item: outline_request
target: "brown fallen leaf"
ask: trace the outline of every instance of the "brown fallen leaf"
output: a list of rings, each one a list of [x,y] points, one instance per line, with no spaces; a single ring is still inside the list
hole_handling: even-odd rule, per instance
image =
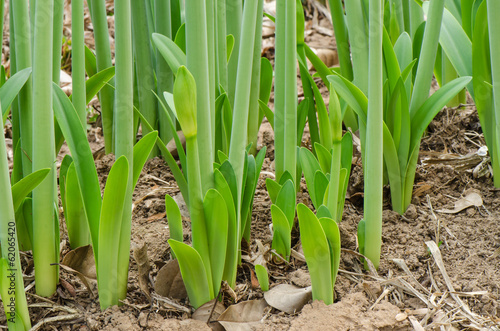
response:
[[[432,188],[432,186],[427,184],[423,184],[415,189],[413,193],[413,196],[416,197],[421,195],[426,191]]]
[[[95,262],[91,245],[86,246],[79,247],[69,252],[64,256],[60,267],[68,272],[75,274],[82,282],[86,287],[90,293],[91,297],[94,297],[94,293],[91,284],[89,283],[89,279],[97,280]]]
[[[456,201],[455,204],[454,209],[445,209],[435,210],[438,212],[443,213],[454,214],[459,212],[469,207],[476,206],[474,207],[479,207],[483,205],[483,201],[480,195],[476,192],[470,192],[464,197]]]
[[[148,257],[147,252],[147,245],[145,242],[144,245],[135,249],[133,253],[134,258],[138,266],[138,273],[139,287],[149,300],[151,300],[151,296],[149,288],[149,277],[151,268]]]
[[[254,330],[255,326],[261,323],[260,321],[263,315],[265,310],[268,306],[265,300],[262,299],[258,300],[253,300],[242,302],[238,304],[229,306],[218,318],[218,322],[223,326],[226,331],[247,331]]]
[[[159,213],[151,216],[146,220],[149,222],[151,222],[163,219],[166,215],[166,214],[164,211],[163,213]]]
[[[279,310],[287,313],[292,314],[299,312],[303,307],[306,303],[310,301],[312,297],[312,287],[300,288],[293,285],[285,284],[281,284],[277,286],[264,293],[264,298],[269,305]]]
[[[256,276],[254,271],[250,268],[251,279],[251,283],[252,289],[260,288],[259,287],[260,285],[258,280]]]
[[[164,297],[167,297],[175,299],[184,299],[188,296],[184,285],[177,259],[174,260],[170,260],[167,264],[162,267],[158,273],[154,287],[155,292]]]
[[[166,146],[168,150],[174,158],[178,159],[178,152],[176,144],[174,139],[172,138],[167,144]],[[186,145],[186,140],[182,131],[177,131],[178,136],[182,146],[183,146],[184,150]]]
[[[90,245],[79,247],[69,252],[63,257],[62,264],[82,274],[86,277],[93,279],[97,279],[95,263],[92,246]]]
[[[213,330],[220,331],[224,330],[220,324],[216,322],[219,317],[226,310],[224,305],[215,298],[199,307],[192,315],[192,319],[202,321],[208,324]]]

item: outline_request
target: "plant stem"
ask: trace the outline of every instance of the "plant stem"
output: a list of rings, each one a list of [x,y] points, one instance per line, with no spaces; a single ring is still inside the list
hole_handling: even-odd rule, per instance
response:
[[[256,154],[257,150],[257,141],[259,129],[261,123],[260,118],[259,103],[258,103],[260,91],[261,53],[262,28],[263,14],[263,1],[257,1],[258,3],[256,22],[256,28],[254,31],[254,40],[251,80],[250,102],[249,107],[248,130],[247,144],[250,143],[252,144],[250,152],[252,154]]]
[[[349,49],[349,41],[348,32],[346,28],[346,24],[345,20],[344,11],[341,0],[329,0],[329,2],[337,46],[337,53],[338,51],[340,70],[342,75],[349,80],[352,81],[353,77],[353,71],[351,61],[351,57]]]
[[[221,85],[222,87],[227,93],[228,89],[227,47],[226,36],[226,1],[217,1],[215,9],[216,13],[215,14],[217,18],[215,22],[216,36],[216,45],[217,45],[215,58],[217,59],[216,66],[216,80],[217,84],[216,88],[219,89]]]
[[[207,36],[205,33],[200,33],[200,31],[206,31],[206,1],[186,0],[186,43],[187,67],[194,77],[196,82],[197,90],[197,111],[199,160],[203,167],[200,167],[202,186],[202,192],[206,192],[209,188],[213,187],[213,173],[212,164],[214,160],[214,154],[212,142],[212,134],[214,131],[212,117],[210,102],[209,65],[207,55],[208,51]]]
[[[14,44],[16,59],[16,70],[19,71],[32,66],[32,61],[31,34],[30,25],[26,22],[30,22],[28,4],[26,1],[16,1],[14,0],[9,2],[14,14],[11,18],[14,28]],[[29,78],[19,94],[17,99],[19,104],[19,116],[18,114],[20,132],[22,132],[22,137],[20,133],[22,156],[22,164],[23,176],[29,175],[32,171],[32,165],[31,161],[33,148],[32,147],[33,141],[32,137],[33,127],[33,89],[32,78]]]
[[[131,4],[130,0],[115,1],[115,45],[116,53],[115,57],[116,75],[116,88],[114,113],[115,129],[115,153],[117,158],[123,155],[127,158],[129,165],[129,177],[125,199],[120,237],[120,246],[118,252],[118,277],[117,281],[118,299],[123,301],[126,297],[128,278],[128,272],[130,248],[131,224],[131,209],[133,186],[132,188],[133,170],[133,146],[134,142],[133,119],[133,68],[132,45],[131,16]]]
[[[286,1],[286,25],[285,36],[286,40],[285,51],[285,78],[284,87],[285,91],[284,95],[285,99],[284,103],[285,111],[284,123],[285,127],[284,134],[285,134],[284,141],[284,170],[290,173],[292,177],[294,185],[297,183],[296,177],[297,145],[297,69],[297,58],[296,47],[297,43],[296,24],[296,19],[297,1]]]
[[[107,17],[105,2],[104,0],[90,0],[88,1],[92,21],[94,28],[94,33],[96,53],[97,69],[98,72],[108,68],[112,66]],[[114,91],[111,86],[105,85],[99,93],[99,99],[101,106],[101,111],[103,131],[105,143],[105,150],[107,154],[113,152],[114,145],[113,138],[113,118],[114,96]],[[109,83],[110,85],[114,85],[114,80],[112,79]]]
[[[494,108],[495,128],[493,133],[495,150],[491,153],[496,159],[496,165],[500,164],[499,158],[500,156],[500,81],[500,62],[498,59],[498,55],[500,51],[500,37],[497,32],[500,31],[500,22],[498,19],[498,14],[500,14],[500,3],[496,1],[487,0],[487,9],[489,32],[491,66],[491,70],[493,90],[493,102]],[[496,172],[494,175],[494,183],[495,187],[500,187],[500,173]]]
[[[286,51],[286,12],[287,8],[286,4],[287,0],[276,0],[276,27],[275,34],[276,38],[275,53],[275,87],[274,85],[275,97],[274,130],[275,136],[275,170],[276,178],[278,182],[285,170],[285,86],[286,61],[285,59]]]
[[[155,0],[155,31],[168,37],[173,40],[171,22],[171,0]],[[162,95],[166,91],[171,93],[173,89],[173,75],[172,71],[157,49],[156,54],[156,65],[157,91],[158,95]],[[169,108],[169,113],[165,115],[165,112],[160,111],[158,115],[159,121],[159,134],[162,141],[169,142],[173,137],[173,133],[170,126],[169,121],[166,116],[170,115],[171,118],[174,118]]]
[[[24,284],[18,247],[17,232],[15,225],[15,216],[13,206],[9,176],[9,169],[7,159],[7,154],[3,130],[0,134],[0,225],[0,242],[4,243],[0,258],[3,258],[9,261],[9,266],[15,277],[15,301],[16,309],[15,313],[17,318],[21,320],[25,330],[29,330],[31,326],[27,303],[24,290]],[[10,261],[9,257],[12,253],[8,247],[14,247],[15,261]],[[8,323],[9,329],[17,330],[16,323]],[[9,298],[3,297],[5,306]]]
[[[428,98],[433,76],[433,72],[439,40],[442,19],[445,1],[443,0],[432,0],[429,5],[429,10],[423,38],[422,48],[420,54],[413,92],[410,104],[410,115],[412,116]]]
[[[367,32],[365,28],[366,25],[363,10],[362,0],[353,0],[345,2],[346,12],[346,21],[351,45],[351,49],[353,69],[353,82],[366,94],[368,90],[367,71],[368,73],[368,55],[366,51],[368,47]]]
[[[368,94],[369,101],[368,106],[365,159],[365,182],[364,219],[366,223],[365,232],[365,244],[364,255],[378,268],[380,259],[382,224],[382,200],[383,156],[381,147],[383,143],[383,71],[382,45],[383,31],[383,13],[381,0],[370,1],[369,14],[369,49]]]
[[[58,280],[58,267],[51,265],[59,262],[59,232],[58,215],[54,215],[55,207],[54,197],[56,196],[55,186],[56,180],[54,135],[54,117],[52,105],[52,80],[53,50],[52,45],[53,25],[46,22],[53,22],[53,0],[36,1],[35,15],[34,44],[33,79],[33,92],[34,98],[33,107],[33,122],[37,124],[33,126],[33,170],[35,171],[45,168],[52,169],[47,176],[38,187],[33,190],[33,254],[35,266],[35,278],[37,295],[48,297],[55,293]]]
[[[73,88],[72,99],[73,104],[77,112],[85,132],[87,123],[86,118],[86,96],[85,73],[85,55],[84,32],[84,7],[83,0],[72,0],[71,5],[71,10],[72,38],[71,40],[72,50],[71,54],[72,58],[72,84]]]
[[[58,85],[60,81],[61,63],[61,53],[63,30],[64,4],[64,0],[54,0],[53,33],[53,55],[52,80]]]
[[[241,0],[218,0],[226,2],[226,31],[228,35],[233,35],[235,41],[231,57],[228,64],[228,90],[227,90],[230,103],[234,110],[234,105],[236,89],[236,79],[239,55],[240,36],[242,23],[242,9],[243,5]]]
[[[155,80],[153,67],[152,46],[150,40],[150,36],[147,23],[147,10],[145,1],[131,1],[132,6],[133,30],[133,49],[135,57],[138,100],[138,108],[151,126],[156,127],[157,117],[157,100],[152,91],[155,89]],[[143,136],[150,132],[146,126],[142,126]],[[157,155],[158,150],[154,148],[151,156]]]
[[[200,165],[198,155],[198,148],[197,136],[195,135],[191,137],[186,137],[187,165],[189,176],[189,209],[191,221],[192,243],[193,248],[199,253],[204,264],[208,281],[210,296],[214,298],[211,266],[209,252],[206,221],[203,206],[203,199],[200,172]]]

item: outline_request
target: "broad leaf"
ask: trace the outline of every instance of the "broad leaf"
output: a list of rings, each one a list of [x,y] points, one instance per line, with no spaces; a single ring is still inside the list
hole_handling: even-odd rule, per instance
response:
[[[210,259],[212,274],[214,293],[218,293],[220,288],[225,265],[228,236],[228,211],[224,199],[221,194],[214,189],[209,189],[206,194],[203,203],[203,207],[206,220],[208,244],[210,253]]]
[[[125,203],[128,180],[129,166],[126,156],[122,156],[116,160],[111,169],[108,176],[105,187],[100,217],[99,232],[99,250],[97,256],[98,283],[101,309],[104,309],[111,305],[118,303],[118,291],[116,291],[119,247],[123,216],[122,218]]]
[[[310,196],[313,203],[317,209],[322,203],[322,197],[316,197],[314,185],[314,178],[316,171],[321,170],[320,164],[316,159],[312,152],[307,149],[303,147],[300,150],[299,156],[300,162],[304,175]]]
[[[448,83],[442,87],[426,100],[422,106],[413,114],[411,116],[411,138],[410,149],[413,149],[418,143],[428,125],[437,114],[447,103],[451,99],[455,96],[471,81],[472,77],[460,77]]]
[[[2,85],[0,89],[0,95],[3,124],[6,120],[8,115],[8,111],[12,102],[17,96],[24,85],[29,78],[31,74],[31,68],[25,68],[15,74]]]
[[[367,116],[368,100],[367,98],[359,88],[341,76],[332,75],[328,76],[328,80],[334,87],[336,91],[340,98],[344,99],[347,103],[355,112],[364,124],[366,125]]]
[[[295,199],[296,197],[295,192],[295,188],[291,180],[287,180],[281,189],[277,197],[276,201],[276,205],[283,211],[286,216],[289,223],[289,227],[292,228],[294,224],[295,212]]]
[[[53,86],[53,94],[54,114],[60,127],[69,148],[74,161],[78,178],[80,185],[86,213],[87,215],[92,241],[94,251],[97,257],[98,250],[99,222],[102,202],[99,182],[92,152],[88,143],[86,135],[79,118],[73,105],[60,87],[55,84]]]
[[[314,145],[319,164],[323,173],[330,173],[331,163],[332,154],[331,154],[330,150],[326,149],[323,145],[317,143]]]
[[[136,143],[133,149],[133,177],[132,188],[134,189],[136,185],[145,163],[147,161],[150,154],[155,144],[158,137],[158,131],[152,131],[145,136]]]
[[[329,244],[331,261],[331,266],[332,286],[334,287],[336,281],[336,277],[338,272],[340,263],[341,243],[340,234],[339,229],[337,223],[333,219],[329,218],[320,218],[319,221],[321,225],[326,236],[327,240]]]
[[[49,167],[44,169],[41,169],[32,173],[25,177],[11,187],[12,192],[12,196],[15,212],[20,207],[25,197],[36,187],[42,182],[50,171]]]
[[[329,180],[326,175],[322,172],[318,170],[315,174],[314,179],[314,183],[315,195],[319,203],[324,204],[326,204],[327,200],[327,196],[326,196],[328,185],[329,187]]]
[[[285,260],[289,261],[291,250],[291,229],[288,221],[286,216],[282,210],[276,205],[271,205],[271,213],[273,225],[273,231],[274,231],[272,244],[272,248],[276,250],[277,253],[282,255]]]
[[[182,276],[189,298],[191,304],[195,309],[207,302],[211,300],[209,286],[204,265],[200,255],[194,248],[185,244],[172,239],[171,238],[168,242],[178,259]]]
[[[65,216],[69,239],[71,248],[74,249],[91,244],[91,241],[88,223],[80,187],[78,180],[74,163],[72,163],[68,170],[67,174],[65,190],[66,204]]]
[[[278,194],[280,191],[282,186],[277,182],[269,178],[267,178],[266,181],[266,189],[268,193],[272,203],[275,205]]]
[[[174,74],[178,72],[179,67],[185,66],[187,62],[185,53],[182,50],[176,43],[167,37],[163,35],[157,33],[153,33],[152,40],[155,45],[171,69]]]
[[[93,75],[85,82],[86,92],[86,103],[88,104],[106,84],[114,77],[115,73],[115,67],[114,66],[105,69]],[[72,96],[70,96],[70,100],[72,100]]]
[[[313,296],[313,300],[322,300],[326,304],[333,304],[333,286],[331,272],[332,268],[331,264],[330,249],[325,233],[318,219],[308,207],[301,203],[297,207],[302,246],[310,274],[311,278]]]
[[[166,216],[169,228],[170,238],[183,243],[183,231],[182,218],[180,210],[175,200],[171,196],[167,194],[165,197],[165,202]]]
[[[236,275],[236,266],[238,262],[238,240],[239,238],[237,228],[236,208],[234,203],[234,199],[228,184],[224,176],[219,169],[215,169],[214,174],[215,188],[222,196],[225,202],[228,214],[228,233],[226,257],[226,262],[224,270],[223,279],[229,283],[231,287],[235,287]]]

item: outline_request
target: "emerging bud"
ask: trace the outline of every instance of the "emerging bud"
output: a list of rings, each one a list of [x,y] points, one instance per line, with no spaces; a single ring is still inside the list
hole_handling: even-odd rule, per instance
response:
[[[197,118],[196,87],[196,83],[194,78],[187,68],[184,66],[179,66],[173,88],[173,94],[174,102],[177,114],[177,118],[180,124],[185,137],[188,138],[195,136],[197,133]]]
[[[340,142],[342,139],[342,115],[340,103],[336,92],[332,84],[330,82],[329,112],[331,129],[332,133],[333,142]]]

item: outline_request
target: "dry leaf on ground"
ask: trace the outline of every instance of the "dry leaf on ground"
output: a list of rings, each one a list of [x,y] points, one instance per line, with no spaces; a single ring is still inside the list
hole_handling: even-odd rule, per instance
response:
[[[277,286],[264,293],[264,297],[267,303],[271,306],[279,310],[283,311],[287,313],[292,314],[299,312],[307,302],[311,300],[312,296],[312,287],[300,288],[293,285],[285,284],[281,284]]]

